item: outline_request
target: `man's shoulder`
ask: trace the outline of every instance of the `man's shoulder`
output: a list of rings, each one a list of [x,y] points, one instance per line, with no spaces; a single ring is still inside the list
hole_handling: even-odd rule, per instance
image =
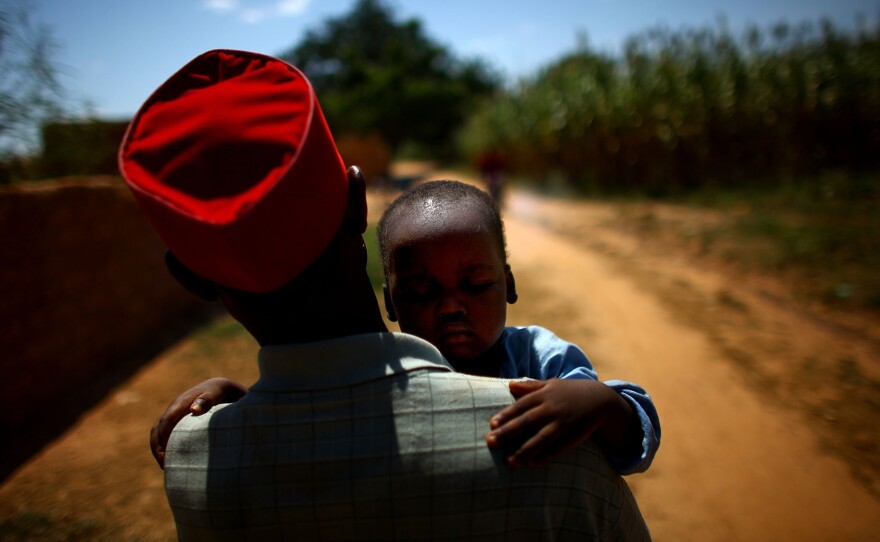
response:
[[[406,390],[402,390],[405,394],[418,396],[427,395],[434,399],[432,403],[438,408],[448,407],[453,410],[460,410],[463,404],[473,408],[503,407],[513,402],[513,398],[510,393],[507,379],[477,376],[454,372],[443,372],[426,370],[410,373],[409,380],[410,385]],[[445,398],[438,401],[440,397]]]
[[[213,407],[207,412],[199,416],[187,415],[176,424],[170,436],[165,452],[169,455],[172,451],[189,453],[200,450],[207,449],[208,440],[207,433],[217,425],[218,417],[222,414],[232,414],[236,409],[236,403],[224,403]],[[169,461],[166,455],[166,470]]]
[[[429,525],[453,538],[460,530],[463,537],[481,533],[490,537],[516,531],[579,534],[588,539],[630,539],[617,533],[625,525],[639,532],[645,528],[632,496],[594,443],[588,442],[547,465],[532,469],[507,469],[503,459],[509,451],[489,449],[484,442],[490,416],[512,401],[507,380],[473,376],[427,368],[396,374],[347,388],[341,396],[337,390],[286,394],[282,403],[268,393],[258,393],[231,405],[216,408],[202,416],[185,418],[172,436],[166,461],[166,487],[179,527],[213,506],[234,506],[222,499],[241,493],[248,509],[262,507],[261,500],[270,499],[271,508],[287,510],[291,528],[314,526],[308,512],[316,502],[333,503],[341,495],[381,517],[398,517],[397,529],[412,528],[417,535]],[[243,480],[262,479],[285,480],[283,492],[268,493],[256,482],[239,487]],[[353,525],[373,525],[374,517],[350,518]],[[475,522],[458,523],[453,518],[472,517]],[[252,478],[242,478],[237,474],[246,470]]]

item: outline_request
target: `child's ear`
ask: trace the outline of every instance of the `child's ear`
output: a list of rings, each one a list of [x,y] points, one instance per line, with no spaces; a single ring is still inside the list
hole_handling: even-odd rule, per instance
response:
[[[396,313],[393,306],[389,290],[387,283],[383,283],[383,292],[384,302],[386,310],[386,314],[389,321],[393,322],[397,322],[397,318]]]
[[[506,263],[505,268],[505,274],[506,288],[507,292],[506,299],[508,304],[514,304],[518,299],[518,295],[516,291],[515,281],[510,265]]]

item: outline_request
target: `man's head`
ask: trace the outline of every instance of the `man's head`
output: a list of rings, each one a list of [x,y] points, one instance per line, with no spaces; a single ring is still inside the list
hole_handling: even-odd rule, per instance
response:
[[[371,293],[365,271],[365,253],[361,236],[366,226],[366,204],[363,180],[356,168],[346,172],[309,80],[293,66],[268,56],[239,51],[217,50],[200,55],[171,77],[148,99],[131,122],[119,152],[120,169],[137,202],[171,252],[167,260],[171,271],[185,287],[206,299],[219,298],[262,344],[324,338],[364,331],[354,320],[373,317],[369,306],[361,304]],[[337,326],[324,326],[337,313]]]
[[[402,331],[416,335],[434,344],[452,362],[473,360],[487,352],[500,337],[506,318],[506,303],[516,301],[515,283],[507,261],[503,224],[497,206],[486,193],[470,185],[454,181],[436,181],[421,185],[395,200],[384,213],[378,228],[378,240],[385,273],[385,304],[390,319],[399,321]]]
[[[345,169],[309,81],[298,69],[280,60],[249,52],[217,50],[202,54],[181,69],[158,88],[135,115],[124,138],[119,153],[120,170],[144,213],[174,255],[192,271],[223,286],[256,293],[273,291],[301,273],[331,243],[343,220],[348,200],[348,183]]]

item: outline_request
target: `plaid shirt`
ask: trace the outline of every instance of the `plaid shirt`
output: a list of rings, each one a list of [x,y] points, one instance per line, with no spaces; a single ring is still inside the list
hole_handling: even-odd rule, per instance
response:
[[[503,462],[504,453],[488,450],[484,440],[490,416],[512,401],[506,381],[455,374],[432,344],[405,334],[377,333],[318,343],[264,347],[260,353],[260,380],[235,404],[218,406],[205,416],[184,418],[173,432],[166,451],[165,485],[181,540],[335,540],[358,539],[393,540],[459,540],[471,538],[497,540],[650,540],[649,533],[630,491],[594,444],[585,444],[544,468],[508,469]]]

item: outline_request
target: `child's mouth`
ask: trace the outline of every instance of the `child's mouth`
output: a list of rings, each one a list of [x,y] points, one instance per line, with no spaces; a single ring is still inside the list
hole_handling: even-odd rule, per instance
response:
[[[456,345],[465,343],[470,342],[471,338],[471,334],[462,332],[463,333],[459,333],[444,335],[443,340],[447,345]]]
[[[451,324],[442,327],[440,336],[443,341],[448,344],[458,344],[469,341],[473,334],[467,325],[461,324]]]

